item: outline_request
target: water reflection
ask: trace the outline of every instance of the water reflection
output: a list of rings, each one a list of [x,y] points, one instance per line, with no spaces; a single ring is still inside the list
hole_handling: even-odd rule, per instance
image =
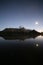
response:
[[[37,47],[40,45],[37,43],[36,46]]]
[[[34,39],[40,35],[33,35],[35,36],[31,35],[33,36],[29,35],[18,35],[10,36],[6,35],[8,36],[2,35],[4,36],[0,36],[4,39],[7,40],[23,40],[23,41],[27,39]]]
[[[4,40],[4,38],[2,37],[0,37],[0,40]]]
[[[13,59],[17,59],[18,62],[18,59],[19,59],[19,63],[21,61],[21,58],[24,62],[25,60],[31,63],[31,62],[34,63],[34,62],[36,63],[36,60],[38,62],[39,59],[38,58],[40,58],[41,55],[41,58],[43,58],[43,36],[30,36],[28,35],[28,36],[2,36],[2,37],[0,37],[0,40],[2,40],[2,43],[1,43],[1,41],[0,41],[0,56],[6,58],[7,57],[9,59],[10,56],[10,60],[13,57]],[[1,51],[3,51],[1,52]],[[3,40],[4,39],[4,40]],[[3,44],[2,43],[3,43]],[[42,43],[42,44],[41,44]],[[16,57],[16,58],[15,58]],[[35,64],[34,64],[35,65]],[[37,64],[36,65],[37,65]]]
[[[6,44],[11,43],[9,44],[16,43],[21,43],[25,44],[23,43],[30,44],[31,44],[36,47],[39,47],[40,44],[40,47],[42,43],[43,44],[43,36],[39,35],[41,36],[36,35],[32,36],[31,35],[27,35],[23,36],[25,35],[21,36],[15,36],[17,35],[13,36],[4,36],[0,37],[0,42],[3,42],[8,43]],[[2,41],[2,40],[3,40],[4,41]],[[42,45],[42,46],[43,46],[43,45]]]

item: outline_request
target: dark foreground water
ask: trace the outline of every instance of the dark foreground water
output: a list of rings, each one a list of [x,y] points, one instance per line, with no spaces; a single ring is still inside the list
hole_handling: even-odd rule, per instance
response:
[[[17,65],[15,64],[21,64],[19,65],[24,64],[28,65],[27,64],[31,65],[32,64],[37,65],[38,64],[43,65],[43,36],[39,36],[35,38],[31,38],[23,40],[18,40],[20,39],[14,40],[5,40],[4,38],[0,37],[0,63],[9,63],[13,65],[13,64]]]

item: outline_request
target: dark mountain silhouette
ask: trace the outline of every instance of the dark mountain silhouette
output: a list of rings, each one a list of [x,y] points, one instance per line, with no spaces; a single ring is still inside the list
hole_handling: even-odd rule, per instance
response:
[[[23,40],[27,38],[34,38],[40,35],[42,33],[36,32],[38,31],[28,29],[22,28],[7,28],[2,31],[0,31],[0,36],[1,36],[5,39],[7,40],[8,38],[8,40],[19,39]]]
[[[43,32],[41,32],[42,37],[43,36]]]
[[[40,34],[40,33],[34,30],[29,30],[28,28],[28,30],[24,28],[19,28],[21,29],[17,28],[7,28],[2,31],[0,31],[0,35],[21,35],[19,34],[24,35],[33,35]]]
[[[28,33],[31,35],[38,35],[39,34],[40,35],[42,33],[35,31],[37,30],[33,30]]]

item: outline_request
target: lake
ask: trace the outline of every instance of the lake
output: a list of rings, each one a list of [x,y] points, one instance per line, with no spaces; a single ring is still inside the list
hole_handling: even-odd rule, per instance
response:
[[[0,37],[0,59],[3,60],[5,61],[2,63],[6,63],[4,62],[9,63],[7,62],[14,64],[12,63],[16,64],[14,63],[19,64],[43,64],[43,36],[39,35],[41,36],[38,36],[34,38],[20,39],[14,39],[10,40],[3,38],[5,37]],[[9,60],[10,60],[10,61],[9,62]],[[0,60],[0,62],[1,62],[1,61]]]

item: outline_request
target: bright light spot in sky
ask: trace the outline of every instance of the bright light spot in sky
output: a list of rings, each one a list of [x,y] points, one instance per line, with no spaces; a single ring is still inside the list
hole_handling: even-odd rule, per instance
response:
[[[35,23],[35,25],[38,25],[39,24],[37,20]]]

